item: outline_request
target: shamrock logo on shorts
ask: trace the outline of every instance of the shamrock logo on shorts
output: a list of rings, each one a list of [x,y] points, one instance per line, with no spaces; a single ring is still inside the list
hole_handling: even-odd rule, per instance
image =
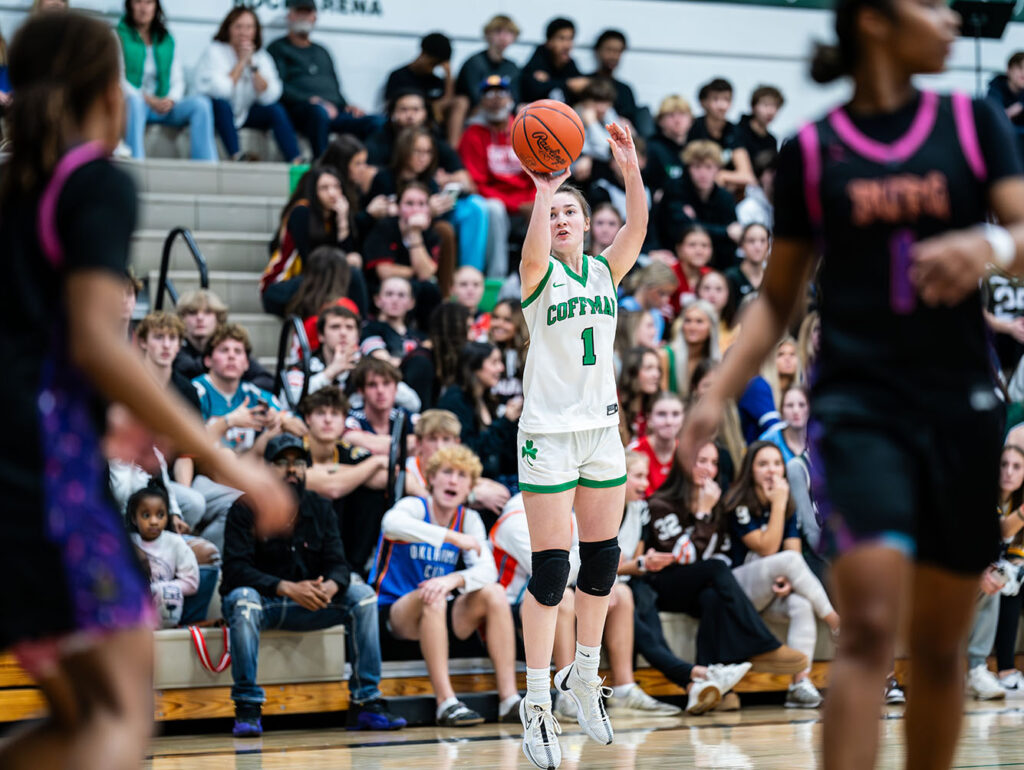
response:
[[[535,447],[533,440],[527,440],[522,448],[522,457],[526,459],[527,464],[531,467],[533,467],[533,460],[537,459],[538,448]]]

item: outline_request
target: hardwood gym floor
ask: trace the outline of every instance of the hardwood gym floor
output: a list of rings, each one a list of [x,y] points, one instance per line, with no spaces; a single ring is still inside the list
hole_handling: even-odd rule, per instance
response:
[[[456,768],[523,770],[532,767],[521,754],[518,726],[487,724],[467,729],[414,728],[394,733],[350,733],[340,729],[319,729],[315,731],[270,731],[260,740],[234,740],[229,736],[184,736],[156,738],[151,748],[151,758],[144,767],[156,770],[275,770],[280,768],[350,770],[428,770]],[[615,743],[604,748],[588,740],[574,723],[562,726],[563,768],[630,770],[634,768],[706,768],[810,770],[819,767],[820,712],[756,705],[739,712],[680,718],[642,719],[612,718],[616,731]],[[1024,699],[965,705],[966,716],[955,768],[1024,767]],[[902,768],[902,707],[889,707],[882,717],[882,747],[879,768]]]

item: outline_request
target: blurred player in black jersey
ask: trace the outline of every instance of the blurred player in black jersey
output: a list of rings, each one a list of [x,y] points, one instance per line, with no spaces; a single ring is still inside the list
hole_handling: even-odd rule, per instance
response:
[[[5,369],[0,385],[6,420],[0,435],[0,584],[0,649],[10,648],[47,700],[48,717],[0,745],[0,766],[6,770],[57,768],[121,770],[140,767],[151,730],[153,711],[153,611],[150,592],[110,492],[105,452],[130,461],[154,440],[128,413],[154,432],[166,436],[222,482],[249,493],[259,509],[261,532],[285,526],[296,505],[284,486],[262,468],[248,467],[215,448],[198,418],[190,416],[183,400],[158,383],[126,340],[121,311],[136,202],[131,176],[108,160],[124,129],[117,40],[104,22],[73,12],[35,16],[22,24],[9,50],[10,81],[17,95],[7,115],[13,151],[0,173],[0,246],[6,275],[0,285],[0,357]],[[107,402],[119,402],[120,419],[107,423]]]
[[[947,768],[953,757],[962,711],[963,652],[983,569],[996,557],[999,534],[994,508],[1003,415],[990,377],[979,282],[989,264],[1024,273],[1024,180],[1006,117],[986,102],[916,90],[913,75],[943,71],[960,19],[942,0],[839,0],[836,10],[837,46],[818,48],[811,74],[821,83],[847,76],[855,81],[852,100],[804,129],[781,150],[776,181],[775,245],[761,291],[714,385],[689,415],[680,451],[688,468],[695,450],[714,434],[725,400],[738,396],[786,330],[819,254],[824,258],[820,275],[822,343],[813,385],[813,411],[818,419],[815,468],[825,471],[818,504],[825,516],[828,539],[841,553],[832,572],[843,624],[824,716],[825,767],[871,768],[877,753],[879,708],[905,597],[910,597],[908,626],[912,685],[906,717],[908,768]],[[990,210],[1002,226],[982,224]]]

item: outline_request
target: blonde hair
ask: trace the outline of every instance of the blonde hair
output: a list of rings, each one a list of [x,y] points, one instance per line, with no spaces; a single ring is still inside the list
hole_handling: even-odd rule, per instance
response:
[[[442,409],[429,409],[422,412],[416,424],[414,431],[418,438],[433,436],[444,436],[456,438],[461,437],[461,423],[455,414],[448,410]]]
[[[181,319],[176,315],[163,311],[155,311],[146,315],[137,326],[135,332],[138,340],[145,341],[150,333],[161,331],[171,332],[181,340],[185,337],[185,326]]]
[[[719,317],[713,306],[705,300],[697,299],[691,299],[683,305],[682,310],[672,326],[669,346],[674,356],[675,362],[673,374],[676,386],[675,391],[685,398],[688,394],[690,386],[689,355],[688,346],[683,337],[682,328],[686,313],[692,308],[696,308],[706,316],[710,324],[709,336],[706,345],[706,358],[716,362],[721,360],[721,354],[719,344]]]
[[[216,314],[218,326],[226,323],[228,315],[228,307],[218,295],[206,288],[187,292],[180,297],[175,309],[179,317],[183,317],[189,314],[207,311]]]
[[[513,19],[503,14],[499,14],[492,17],[483,28],[483,32],[485,36],[493,32],[501,30],[510,30],[517,38],[520,34],[520,29]]]
[[[787,387],[803,385],[803,370],[800,360],[798,342],[792,336],[787,334],[773,349],[762,365],[761,374],[771,387],[774,401],[777,407],[781,407],[781,401],[785,390],[781,385],[779,373],[777,367],[777,354],[782,345],[788,344],[793,346],[797,354],[797,368],[792,381]]]
[[[812,332],[816,323],[820,325],[820,316],[818,311],[812,311],[805,316],[800,326],[797,339],[797,354],[800,365],[800,370],[806,376],[810,369],[817,352],[813,350]]]
[[[677,94],[672,94],[664,97],[659,106],[656,120],[664,116],[672,113],[681,112],[692,115],[692,108],[688,100],[682,96]]]
[[[649,264],[636,272],[630,281],[627,290],[631,295],[650,288],[662,286],[671,286],[676,289],[679,284],[676,274],[669,266],[661,262],[652,260]]]
[[[688,143],[682,153],[682,162],[687,166],[702,162],[711,162],[719,167],[723,167],[723,159],[721,147],[715,142],[708,140],[698,140]]]
[[[630,450],[625,452],[625,464],[627,471],[635,464],[642,463],[650,467],[649,456],[636,451]]]
[[[424,475],[427,480],[428,487],[432,488],[431,478],[440,470],[445,467],[463,471],[469,474],[471,487],[475,485],[482,473],[482,466],[481,462],[475,453],[467,447],[459,445],[442,448],[433,454],[424,471]]]

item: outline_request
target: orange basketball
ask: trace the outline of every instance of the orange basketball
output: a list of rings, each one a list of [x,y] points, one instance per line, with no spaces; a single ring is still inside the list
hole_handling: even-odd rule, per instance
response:
[[[584,142],[584,127],[579,117],[573,109],[563,103],[548,99],[544,99],[529,104],[519,114],[512,125],[512,142],[514,151],[524,167],[536,173],[554,173],[563,171],[580,156]]]

